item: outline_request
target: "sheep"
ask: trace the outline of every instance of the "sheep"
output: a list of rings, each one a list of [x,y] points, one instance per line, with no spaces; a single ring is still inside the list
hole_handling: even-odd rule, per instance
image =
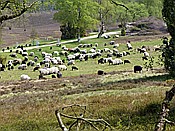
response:
[[[149,53],[148,52],[144,52],[144,57],[149,57]]]
[[[78,67],[74,66],[72,66],[72,72],[74,70],[78,70]]]
[[[28,56],[28,53],[23,51],[22,54],[22,56]]]
[[[15,53],[11,53],[13,54],[8,55],[14,58],[18,57],[17,56],[17,54]]]
[[[28,75],[22,74],[20,77],[21,80],[30,80],[31,79]]]
[[[12,63],[13,63],[14,67],[15,66],[19,64],[22,63],[22,60],[20,59],[14,59]]]
[[[34,59],[35,62],[37,62],[39,58],[37,57],[39,56],[35,56]]]
[[[129,40],[126,45],[127,45],[128,50],[132,49],[132,46]]]
[[[142,70],[142,66],[140,66],[136,65],[135,67],[134,65],[134,73],[139,72],[143,71]]]
[[[40,67],[41,66],[37,66],[33,68],[33,71],[35,71],[39,69]]]
[[[109,35],[105,35],[107,34],[101,36],[105,39],[108,39],[112,37]]]
[[[100,75],[107,74],[102,70],[98,70],[97,74]]]
[[[125,61],[124,59],[124,64],[127,63],[132,63],[130,61],[126,59]]]
[[[26,64],[22,64],[18,66],[18,69],[25,70],[27,69],[27,65]]]
[[[115,58],[117,59],[107,61],[109,62],[109,66],[112,62],[112,65],[116,65],[123,64],[123,61],[121,59]]]
[[[5,71],[5,65],[1,64],[0,65],[0,71]]]
[[[56,76],[54,75],[50,76],[53,78],[56,78]]]
[[[71,65],[75,65],[75,64],[74,60],[70,60],[70,62],[69,60],[67,64],[68,66]]]
[[[57,56],[59,55],[59,52],[58,51],[54,51],[52,54],[52,55]]]
[[[148,60],[148,57],[143,56],[142,59],[143,60]]]
[[[27,66],[34,66],[35,62],[31,60],[27,63]]]
[[[100,58],[98,61],[98,64],[104,64],[104,58]]]
[[[34,52],[30,52],[29,55],[30,56],[34,56]]]
[[[113,45],[115,44],[115,41],[109,41],[111,42],[108,44]]]
[[[43,68],[39,69],[40,75],[44,75],[57,74],[59,71],[58,67],[53,67],[49,68]]]
[[[67,67],[64,65],[58,65],[58,69],[60,70],[64,70],[62,71],[67,70]]]
[[[98,43],[95,43],[95,47],[99,46],[98,45]]]
[[[115,44],[114,43],[113,48],[115,48],[119,47],[119,44]]]
[[[57,74],[57,78],[61,78],[62,77],[62,73],[59,71]]]

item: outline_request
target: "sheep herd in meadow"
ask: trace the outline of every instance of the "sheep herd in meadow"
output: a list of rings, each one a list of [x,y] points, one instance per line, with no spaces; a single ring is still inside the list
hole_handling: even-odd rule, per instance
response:
[[[76,61],[87,61],[90,59],[95,59],[97,62],[97,64],[104,64],[108,63],[110,65],[114,65],[129,64],[133,62],[129,59],[125,59],[125,56],[131,55],[132,52],[133,54],[133,50],[139,53],[143,53],[143,57],[139,59],[143,60],[147,60],[150,56],[148,52],[148,50],[146,46],[139,47],[136,49],[134,49],[131,43],[131,41],[127,41],[126,44],[126,50],[122,51],[119,51],[118,47],[121,45],[115,41],[111,41],[108,43],[106,43],[100,46],[104,48],[98,48],[101,43],[85,44],[80,44],[75,47],[69,49],[66,45],[62,44],[56,45],[60,47],[60,51],[54,50],[54,46],[49,49],[54,51],[51,53],[46,52],[41,49],[42,48],[38,49],[42,57],[35,55],[35,52],[30,52],[26,50],[22,45],[18,47],[14,50],[13,51],[8,48],[10,51],[10,55],[11,59],[7,61],[7,65],[0,64],[0,71],[11,70],[17,69],[20,70],[27,70],[29,66],[31,66],[33,71],[33,72],[38,71],[39,73],[38,79],[44,79],[45,77],[46,76],[51,75],[52,78],[61,78],[62,76],[62,72],[66,70],[68,70],[67,66],[71,66],[71,71],[75,71],[80,69],[76,66]],[[139,65],[135,65],[133,69],[135,74],[137,72],[141,72],[143,67]],[[22,80],[29,80],[32,78],[25,74],[22,74],[20,78]],[[98,73],[99,75],[104,74],[103,70],[99,69]],[[111,48],[107,47],[111,46]],[[4,49],[1,50],[4,51]],[[64,60],[63,58],[64,55]]]

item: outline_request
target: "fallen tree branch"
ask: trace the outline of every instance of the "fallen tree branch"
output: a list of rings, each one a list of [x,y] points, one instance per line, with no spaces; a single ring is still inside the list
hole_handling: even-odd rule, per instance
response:
[[[68,114],[62,113],[58,110],[56,110],[55,113],[56,116],[60,127],[62,130],[63,131],[70,131],[73,126],[77,125],[77,131],[81,130],[80,129],[81,124],[84,122],[84,124],[86,123],[88,124],[96,130],[99,131],[99,128],[92,123],[99,123],[105,126],[103,130],[105,130],[108,126],[108,128],[112,129],[111,125],[106,121],[102,119],[98,119],[84,118],[84,115],[82,114],[79,116],[75,115],[77,116],[66,115]],[[61,117],[63,117],[75,120],[69,127],[69,128],[66,127],[63,122]],[[72,106],[77,106],[81,108],[82,109],[83,109],[84,113],[85,113],[86,106],[76,105],[71,105],[69,106],[63,107],[62,110],[65,110],[63,109],[70,107],[68,108],[72,108]],[[83,106],[84,108],[82,108]]]
[[[160,113],[158,122],[155,127],[155,131],[165,131],[166,127],[166,123],[167,124],[175,125],[175,122],[169,121],[167,118],[169,114],[170,109],[169,108],[169,102],[171,101],[175,94],[175,86],[174,84],[170,91],[167,91],[166,94],[165,98],[162,104],[162,108],[161,113]]]

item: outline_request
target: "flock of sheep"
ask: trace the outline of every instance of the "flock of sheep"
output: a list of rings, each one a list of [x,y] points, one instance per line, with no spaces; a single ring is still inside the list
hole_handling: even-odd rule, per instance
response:
[[[109,63],[109,65],[115,65],[126,64],[126,63],[130,64],[132,62],[128,59],[126,59],[122,60],[121,58],[125,56],[130,55],[133,48],[131,43],[129,40],[126,44],[126,51],[119,51],[118,48],[120,45],[114,41],[110,41],[109,43],[105,43],[103,49],[98,48],[98,43],[90,44],[79,44],[78,46],[71,48],[66,47],[66,45],[62,45],[62,44],[56,46],[59,46],[61,50],[59,51],[55,50],[51,53],[45,52],[41,49],[37,50],[41,53],[42,58],[40,58],[33,52],[28,52],[23,46],[19,46],[15,51],[11,51],[10,55],[9,55],[12,59],[8,61],[6,65],[0,64],[0,71],[4,71],[5,69],[9,70],[13,70],[16,65],[19,70],[26,70],[29,66],[33,67],[33,71],[39,71],[39,79],[44,79],[46,75],[52,75],[52,78],[61,78],[62,76],[62,72],[60,71],[68,70],[67,66],[72,66],[72,71],[75,70],[79,70],[79,69],[76,65],[76,61],[87,61],[90,59],[97,59],[97,63],[102,64]],[[147,50],[146,46],[141,46],[143,47],[137,48],[137,52],[142,53],[143,53],[142,61],[143,60],[148,60],[149,54]],[[143,67],[139,65],[135,65],[134,68],[134,72],[141,72]],[[25,74],[22,74],[20,78],[22,80],[29,80],[32,78]],[[107,48],[107,44],[108,45],[112,46],[112,49]],[[18,54],[22,56],[22,58],[18,58]],[[50,47],[50,50],[53,50],[53,47]],[[62,58],[60,56],[64,57],[64,59],[60,59]],[[29,59],[29,55],[31,59]]]

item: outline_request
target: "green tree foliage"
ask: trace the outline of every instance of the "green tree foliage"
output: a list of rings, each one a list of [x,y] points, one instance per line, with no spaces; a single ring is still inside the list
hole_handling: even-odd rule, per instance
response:
[[[141,3],[140,4],[136,2],[131,2],[127,4],[128,9],[129,7],[128,16],[127,17],[128,21],[135,21],[143,17],[148,17],[149,15],[148,11],[145,5]]]
[[[165,21],[167,25],[168,31],[170,33],[171,37],[170,41],[167,41],[169,40],[165,38],[163,42],[165,46],[164,47],[163,51],[164,57],[164,64],[165,68],[170,74],[171,75],[175,76],[175,1],[173,0],[164,0],[162,13],[164,20]]]
[[[98,22],[98,21],[95,16],[98,9],[98,5],[97,3],[92,1],[93,0],[58,0],[56,3],[56,7],[58,10],[58,12],[54,14],[54,19],[58,20],[64,28],[64,29],[68,29],[64,32],[62,32],[62,36],[64,36],[65,32],[72,32],[74,35],[74,39],[77,35],[79,30],[81,34],[87,29],[92,28],[94,28]]]
[[[146,6],[146,7],[150,16],[153,16],[161,18],[162,16],[162,10],[163,4],[163,0],[143,0],[139,2],[142,3]]]

